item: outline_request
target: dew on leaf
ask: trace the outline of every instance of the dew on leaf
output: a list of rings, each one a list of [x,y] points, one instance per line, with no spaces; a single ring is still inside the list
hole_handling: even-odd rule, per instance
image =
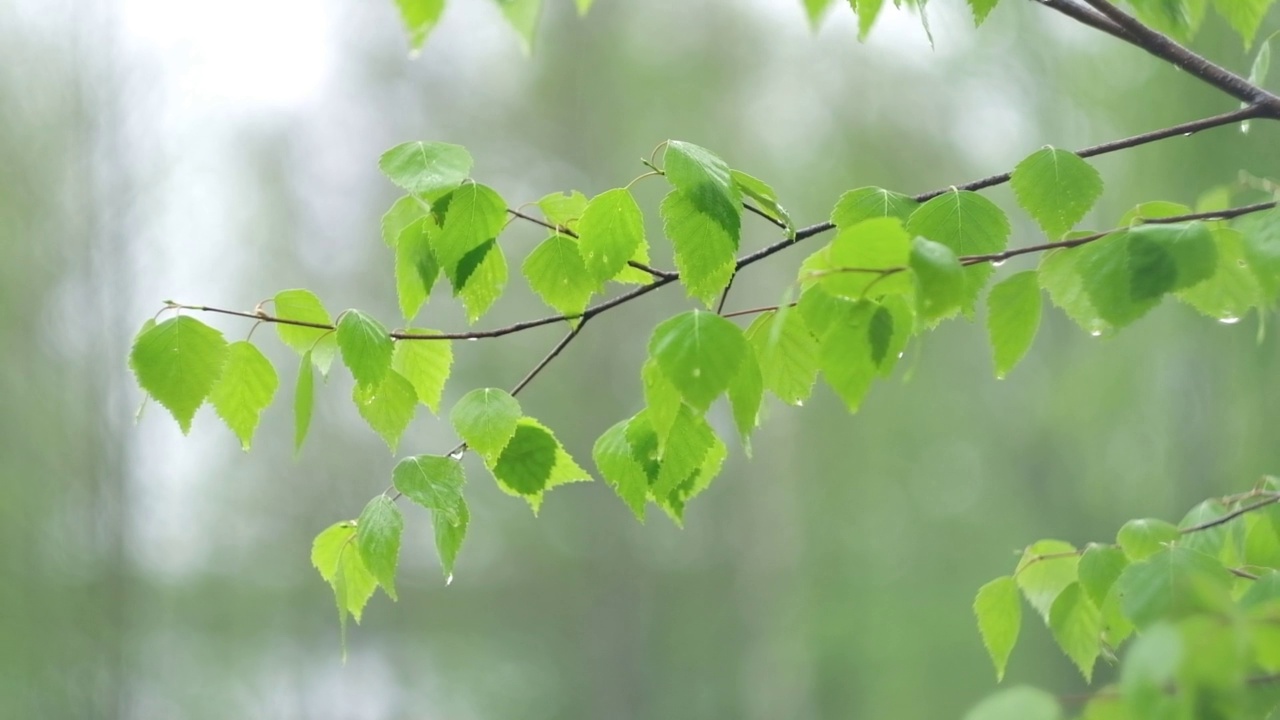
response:
[[[447,576],[446,581],[446,586],[452,585],[451,584],[453,580],[453,574],[451,573]]]
[[[1236,316],[1229,315],[1219,318],[1218,321],[1223,324],[1230,325],[1235,324],[1239,322],[1241,318]]]
[[[1000,267],[1008,261],[1005,259],[1001,259],[999,260],[995,260],[991,262],[991,267]]]

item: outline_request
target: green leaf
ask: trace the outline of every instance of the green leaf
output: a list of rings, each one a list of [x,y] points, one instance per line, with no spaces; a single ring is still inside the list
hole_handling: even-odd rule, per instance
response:
[[[578,190],[564,193],[550,193],[539,200],[538,205],[549,223],[576,231],[580,220],[583,215],[588,204],[587,198]]]
[[[1204,19],[1206,7],[1206,0],[1130,0],[1130,4],[1139,20],[1161,32],[1167,34],[1184,43],[1190,40],[1196,33]]]
[[[880,218],[867,220],[840,230],[829,246],[806,261],[801,270],[801,281],[816,279],[828,293],[854,300],[912,292],[912,275],[899,270],[908,266],[913,241],[896,218]]]
[[[314,540],[311,557],[312,563],[326,582],[333,588],[344,635],[347,615],[352,615],[359,623],[364,608],[377,586],[377,580],[364,565],[356,545],[356,524],[350,521],[345,521],[334,524],[320,533]]]
[[[410,47],[414,50],[419,50],[423,45],[427,36],[437,23],[444,7],[444,0],[396,0],[396,4],[399,9],[402,21],[409,35]]]
[[[466,278],[464,286],[459,290],[455,289],[455,295],[460,297],[467,311],[468,322],[473,323],[483,315],[503,293],[508,279],[508,270],[505,257],[495,240],[490,240],[465,258],[460,266],[460,274]]]
[[[1214,273],[1210,278],[1178,292],[1179,299],[1204,314],[1228,324],[1234,323],[1245,316],[1250,309],[1264,305],[1265,301],[1261,287],[1244,254],[1243,235],[1233,228],[1219,227],[1212,230],[1218,259]]]
[[[1137,519],[1126,522],[1117,533],[1117,542],[1131,562],[1143,560],[1155,554],[1180,538],[1180,530],[1171,523],[1156,519]]]
[[[1215,9],[1243,39],[1246,49],[1250,46],[1261,24],[1274,0],[1211,0]],[[1250,82],[1260,85],[1265,76],[1265,71],[1260,78],[1255,78],[1251,72]]]
[[[342,354],[342,358],[359,386],[369,389],[379,386],[390,368],[393,351],[393,342],[385,327],[376,320],[360,311],[352,309],[343,313],[337,328],[337,342]]]
[[[800,406],[810,395],[819,370],[818,356],[819,346],[817,340],[809,330],[799,312],[792,308],[784,307],[759,315],[746,332],[746,337],[755,350],[761,370],[764,387],[784,402]]]
[[[675,263],[689,296],[700,299],[710,306],[732,278],[735,268],[735,255],[738,247],[737,228],[731,235],[722,223],[707,211],[707,197],[717,197],[704,192],[705,197],[675,189],[667,195],[660,205],[660,213],[664,221],[664,232],[675,248]]]
[[[1264,293],[1264,298],[1269,302],[1273,301],[1280,290],[1280,209],[1243,218],[1237,221],[1236,227],[1242,234],[1244,256]]]
[[[1092,208],[1103,191],[1103,180],[1094,168],[1074,153],[1050,147],[1045,147],[1029,156],[1017,165],[1011,176],[1011,186],[1020,205],[1032,216],[1051,239],[1058,239],[1074,227]]]
[[[404,229],[398,237],[395,248],[395,273],[398,299],[402,315],[406,320],[412,320],[428,297],[440,272],[440,267],[430,247],[430,236],[438,230],[431,216],[425,216]]]
[[[228,356],[228,346],[221,332],[191,317],[179,316],[155,325],[135,339],[129,361],[139,385],[171,413],[184,434],[188,433],[195,413],[209,395],[220,376]]]
[[[314,375],[310,352],[305,352],[301,359],[295,393],[294,415],[295,425],[295,453],[300,450],[308,432],[313,410],[314,400]]]
[[[641,374],[647,417],[658,439],[659,448],[664,444],[683,402],[680,391],[674,386],[663,372],[656,359],[650,357],[643,365]]]
[[[592,199],[581,213],[581,219],[578,224],[579,246],[581,258],[597,288],[605,282],[614,278],[627,267],[627,263],[639,251],[645,247],[644,222],[642,213],[631,192],[623,187],[604,192]]]
[[[518,421],[523,413],[517,400],[504,390],[493,388],[471,390],[457,402],[450,413],[450,419],[455,430],[468,446],[477,452],[490,464],[496,459],[516,431]]]
[[[915,277],[918,313],[927,322],[945,317],[966,303],[966,269],[960,265],[956,256],[948,246],[922,238],[913,238],[909,264]]]
[[[452,582],[454,565],[469,524],[469,510],[464,500],[459,495],[457,510],[457,523],[450,522],[446,513],[439,511],[432,511],[432,518],[436,547],[441,562],[442,570],[446,577],[446,585]]]
[[[381,233],[385,244],[391,248],[395,248],[403,231],[423,218],[430,216],[430,207],[424,200],[414,195],[405,195],[395,201],[390,208],[381,218]]]
[[[998,682],[1003,679],[1008,660],[1018,638],[1021,621],[1021,605],[1015,580],[1008,575],[989,582],[978,591],[973,607],[982,639],[994,665]]]
[[[1016,686],[996,692],[986,698],[964,715],[964,720],[1058,720],[1061,716],[1061,709],[1056,698],[1045,691],[1025,686]]]
[[[1123,551],[1116,547],[1091,543],[1081,556],[1078,566],[1078,575],[1080,584],[1097,607],[1103,606],[1112,587],[1129,562]]]
[[[545,491],[562,483],[591,480],[590,476],[575,463],[548,428],[528,417],[519,419],[515,431],[497,459],[491,466],[491,470],[501,489],[510,494],[524,498],[537,513]]]
[[[379,159],[379,168],[394,184],[415,195],[432,193],[457,187],[469,176],[473,162],[470,153],[462,146],[437,142],[423,142],[419,141],[398,145],[385,152]]]
[[[356,544],[362,561],[365,566],[392,599],[397,599],[394,584],[403,527],[403,517],[394,501],[384,495],[378,495],[367,504],[357,522]]]
[[[878,218],[897,218],[905,225],[920,204],[909,196],[876,187],[863,187],[844,193],[837,202],[831,215],[831,222],[841,229],[854,226],[866,220]]]
[[[601,475],[632,511],[643,523],[650,479],[643,464],[643,460],[632,446],[627,436],[628,428],[635,418],[617,423],[604,433],[595,443],[592,451],[593,459]]]
[[[1124,614],[1139,628],[1146,628],[1161,620],[1176,619],[1198,611],[1222,611],[1231,604],[1229,594],[1232,576],[1221,563],[1208,556],[1190,549],[1174,546],[1163,550],[1140,562],[1130,565],[1116,581],[1115,591],[1121,594]]]
[[[399,373],[389,369],[376,387],[357,384],[353,389],[353,400],[360,414],[366,421],[385,441],[394,455],[401,437],[414,417],[417,401],[417,397],[413,385]]]
[[[998,0],[967,0],[974,16],[975,26],[981,26],[990,12],[998,4]]]
[[[243,450],[248,451],[262,411],[271,403],[279,384],[277,373],[267,358],[251,342],[239,341],[227,346],[226,359],[219,379],[210,392],[209,399],[217,414],[236,435],[239,439]]]
[[[655,328],[648,345],[648,352],[688,404],[704,412],[713,400],[728,389],[750,349],[741,330],[730,321],[710,312],[694,310],[666,320]]]
[[[1055,540],[1041,540],[1026,548],[1014,574],[1019,587],[1028,601],[1048,623],[1053,603],[1064,588],[1076,581],[1079,558],[1074,547],[1068,543]]]
[[[872,320],[878,306],[868,300],[855,303],[843,300],[835,300],[839,304],[827,329],[820,337],[819,363],[827,382],[842,400],[850,412],[856,412],[876,375],[878,369],[874,360],[871,340]]]
[[[859,41],[865,40],[871,29],[882,7],[883,0],[848,0],[856,11],[858,19],[859,29]]]
[[[426,455],[405,458],[394,467],[392,476],[394,488],[411,501],[433,512],[433,516],[452,526],[462,523],[466,510],[462,492],[465,476],[460,462],[449,457]]]
[[[764,392],[762,373],[754,349],[749,345],[739,369],[728,389],[728,397],[731,405],[734,421],[744,448],[750,455],[750,436],[759,423],[759,414]]]
[[[675,188],[699,196],[704,194],[718,196],[714,199],[706,198],[708,212],[716,217],[727,229],[740,226],[740,209],[741,195],[733,180],[731,169],[723,160],[705,148],[686,142],[669,140],[664,153],[664,168],[667,178]],[[736,230],[730,234],[736,238]]]
[[[959,257],[999,252],[1005,249],[1011,229],[1006,216],[995,204],[975,192],[952,190],[928,201],[914,212],[907,223],[907,231],[947,246]],[[991,268],[984,263],[965,268],[965,296],[961,306],[965,312],[971,311],[982,288],[991,272]]]
[[[527,258],[523,266],[523,271],[532,288],[546,304],[565,315],[578,315],[585,309],[593,293],[600,284],[591,280],[577,242],[570,237],[556,233],[540,244]]]
[[[1009,277],[992,288],[988,297],[987,325],[994,358],[997,378],[1003,378],[1022,358],[1030,347],[1038,329],[1041,315],[1041,299],[1036,272],[1026,271]]]
[[[403,376],[411,383],[418,399],[434,413],[438,412],[439,404],[446,381],[450,374],[453,360],[451,341],[446,339],[436,340],[420,340],[402,339],[396,342],[392,358],[392,369]],[[405,332],[423,335],[437,335],[440,331],[411,328]]]
[[[657,476],[650,488],[655,498],[666,497],[699,470],[717,438],[713,430],[703,417],[695,413],[686,405],[682,404],[663,447]]]
[[[542,0],[495,0],[509,23],[519,34],[522,41],[522,48],[526,54],[531,52],[542,3]]]
[[[489,187],[469,182],[451,194],[440,231],[432,238],[432,249],[457,295],[467,284],[505,225],[507,216],[506,205],[501,196]]]
[[[727,455],[727,451],[723,443],[712,433],[710,446],[704,454],[701,465],[683,481],[668,493],[661,496],[654,494],[653,498],[662,510],[678,525],[682,524],[684,511],[689,501],[709,487],[711,482],[719,472]]]
[[[776,193],[772,187],[760,180],[746,173],[736,170],[731,170],[731,177],[740,194],[755,201],[756,208],[772,219],[784,226],[789,236],[794,237],[795,231],[794,225],[788,212],[779,204]]]
[[[1078,582],[1065,587],[1054,602],[1050,611],[1049,626],[1055,639],[1064,652],[1079,669],[1087,682],[1091,682],[1095,662],[1101,651],[1102,621],[1100,612]]]
[[[1183,204],[1164,201],[1150,201],[1136,206],[1124,214],[1116,224],[1120,227],[1129,227],[1142,224],[1146,221],[1175,217],[1191,213],[1191,208]]]
[[[803,4],[805,8],[811,27],[816,30],[823,15],[833,0],[803,0]]]
[[[1122,695],[1137,718],[1152,719],[1168,717],[1174,703],[1165,690],[1174,681],[1184,655],[1182,638],[1173,626],[1162,623],[1148,628],[1137,640],[1126,655],[1120,670],[1120,684]]]
[[[586,15],[594,1],[595,0],[575,0],[578,12],[580,16]]]
[[[1087,247],[1080,248],[1058,249],[1051,251],[1042,257],[1037,273],[1039,284],[1049,295],[1050,299],[1081,327],[1096,337],[1111,328],[1101,317],[1085,289],[1084,279],[1079,272],[1082,259],[1087,258]]]
[[[1123,232],[1111,235],[1089,244],[1078,265],[1086,292],[1101,318],[1115,327],[1121,327],[1136,320],[1158,304],[1164,293],[1189,287],[1212,276],[1218,258],[1211,233],[1203,223],[1183,224],[1152,224],[1137,226]]]
[[[326,376],[338,350],[337,339],[332,327],[332,319],[319,300],[313,293],[304,289],[292,289],[278,292],[273,301],[275,316],[279,318],[330,326],[329,328],[312,328],[281,323],[274,325],[281,341],[300,355],[309,352],[317,369]]]
[[[1231,523],[1227,522],[1210,528],[1183,534],[1179,542],[1181,546],[1202,552],[1211,556],[1218,557],[1225,547],[1232,530]],[[1228,514],[1229,510],[1221,501],[1211,499],[1202,502],[1190,510],[1177,526],[1184,532],[1189,528],[1216,520]]]

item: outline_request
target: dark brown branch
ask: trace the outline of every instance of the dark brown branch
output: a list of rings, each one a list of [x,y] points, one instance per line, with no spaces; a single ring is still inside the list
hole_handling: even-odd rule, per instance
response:
[[[512,396],[518,395],[527,385],[535,379],[550,362],[562,352],[565,348],[579,333],[588,321],[584,319],[548,352],[546,356],[536,365],[509,391]]]
[[[1237,509],[1222,516],[1181,530],[1182,535],[1206,530],[1226,524],[1248,513],[1268,506],[1280,501],[1280,493],[1268,496],[1264,499],[1252,504]]]
[[[746,210],[753,213],[774,225],[780,229],[785,230],[789,229],[785,223],[764,212],[764,211],[748,203],[743,202],[743,208]]]
[[[1170,63],[1242,102],[1266,107],[1268,117],[1280,118],[1280,98],[1183,46],[1167,36],[1147,26],[1106,0],[1084,0],[1099,13],[1109,19],[1131,36],[1141,48],[1150,54]]]
[[[1086,7],[1081,6],[1072,0],[1034,0],[1035,2],[1061,13],[1083,24],[1111,35],[1126,42],[1137,45],[1137,41],[1129,33],[1109,19]]]

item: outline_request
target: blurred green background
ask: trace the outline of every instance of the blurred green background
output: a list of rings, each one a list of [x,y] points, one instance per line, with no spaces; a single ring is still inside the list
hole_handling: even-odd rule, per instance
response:
[[[977,32],[959,0],[931,2],[932,50],[915,17],[888,8],[864,45],[843,2],[813,35],[798,1],[603,0],[582,20],[567,0],[549,0],[530,58],[490,1],[454,0],[421,55],[409,58],[391,0],[239,0],[207,5],[140,0],[0,0],[0,718],[954,718],[995,686],[969,607],[978,586],[1013,567],[1016,549],[1044,536],[1080,543],[1109,538],[1126,518],[1176,518],[1202,497],[1244,489],[1280,464],[1276,332],[1258,342],[1257,317],[1227,327],[1169,303],[1114,339],[1093,339],[1051,309],[1029,358],[1006,380],[994,381],[982,324],[957,320],[908,350],[912,376],[879,385],[854,417],[824,388],[803,409],[771,404],[750,461],[735,447],[723,474],[690,508],[683,531],[657,513],[641,526],[602,482],[556,490],[536,519],[468,458],[473,521],[452,586],[443,585],[426,514],[409,508],[397,605],[378,595],[351,633],[344,666],[330,592],[307,562],[311,537],[385,488],[395,459],[352,409],[342,370],[321,391],[311,437],[299,459],[291,456],[293,357],[262,328],[255,335],[281,369],[281,389],[248,455],[206,408],[186,439],[158,406],[133,419],[142,397],[124,363],[133,332],[166,299],[247,309],[285,287],[313,288],[332,310],[355,306],[397,321],[390,255],[379,239],[378,218],[397,194],[375,169],[381,150],[414,138],[464,143],[477,158],[476,174],[514,204],[572,187],[593,195],[642,173],[638,160],[666,137],[698,142],[775,186],[798,223],[822,221],[841,191],[872,184],[912,193],[1000,172],[1045,143],[1076,148],[1234,108],[1235,103],[1138,52],[1031,3],[1007,0]],[[670,288],[601,318],[521,397],[526,411],[547,423],[585,466],[594,437],[641,406],[638,372],[650,327],[692,304]],[[1109,189],[1088,224],[1105,229],[1138,200],[1190,201],[1245,171],[1275,177],[1280,133],[1263,123],[1246,136],[1228,127],[1096,160]],[[549,327],[495,341],[460,343],[445,405],[475,386],[510,386],[563,332]],[[1079,693],[1083,681],[1030,616],[1006,681]],[[729,307],[776,303],[808,249],[794,249],[743,272]],[[456,442],[447,426],[423,411],[402,444],[401,453],[444,452]],[[1238,39],[1213,19],[1196,46],[1238,71],[1249,66]],[[518,280],[484,327],[542,314]],[[462,330],[461,312],[439,293],[417,324]],[[1016,245],[1040,239],[1005,187],[988,193],[1012,213]],[[533,227],[514,227],[502,242],[518,258],[541,238]],[[663,183],[645,180],[638,191],[655,217]],[[747,248],[777,239],[748,215]],[[204,317],[238,340],[249,323]],[[730,437],[727,412],[711,418]]]

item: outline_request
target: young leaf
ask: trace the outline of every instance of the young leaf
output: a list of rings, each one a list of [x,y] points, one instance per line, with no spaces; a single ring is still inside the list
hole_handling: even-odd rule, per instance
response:
[[[357,548],[355,539],[357,531],[355,523],[348,520],[334,524],[320,533],[313,542],[311,561],[323,579],[333,588],[344,635],[347,615],[354,616],[358,623],[361,618],[363,609],[377,586],[377,580],[364,565]]]
[[[1246,217],[1238,221],[1237,227],[1243,235],[1243,252],[1250,268],[1256,277],[1267,301],[1272,301],[1280,290],[1280,210],[1273,210],[1268,212]]]
[[[651,487],[651,491],[656,498],[666,497],[699,469],[716,440],[716,435],[704,418],[694,412],[686,405],[682,405],[663,448],[658,473]]]
[[[394,147],[384,153],[379,160],[379,168],[394,184],[415,195],[432,193],[457,187],[469,176],[473,162],[471,155],[464,147],[440,142],[409,142]]]
[[[1131,562],[1141,561],[1163,549],[1170,544],[1178,540],[1181,534],[1178,528],[1170,523],[1156,519],[1134,519],[1125,523],[1117,533],[1117,543]]]
[[[394,344],[385,327],[376,320],[360,311],[352,309],[343,313],[336,332],[338,345],[342,352],[342,358],[358,385],[370,389],[377,387],[390,368]]]
[[[1041,315],[1041,301],[1036,272],[1026,271],[1011,276],[993,287],[988,297],[987,325],[994,356],[997,378],[1003,378],[1021,359],[1030,347],[1038,329]]]
[[[404,229],[399,235],[395,249],[395,272],[398,300],[403,317],[407,320],[412,320],[428,297],[440,272],[440,266],[430,248],[430,236],[438,230],[431,216],[424,216]]]
[[[828,293],[853,300],[881,297],[890,294],[911,293],[912,279],[909,273],[898,271],[908,265],[913,241],[896,218],[879,218],[865,221],[842,229],[827,248],[806,261],[801,271],[801,281],[814,277]]]
[[[854,6],[858,18],[859,32],[858,36],[860,41],[865,40],[869,33],[878,15],[883,4],[883,0],[850,0],[850,4]]]
[[[522,47],[526,54],[531,52],[542,3],[542,0],[495,0],[509,23],[519,34],[522,42]]]
[[[505,202],[495,191],[484,185],[469,183],[452,192],[440,231],[432,237],[432,250],[457,294],[469,283],[505,225],[507,215]]]
[[[1049,294],[1050,299],[1081,327],[1094,335],[1100,335],[1110,327],[1099,315],[1084,287],[1084,280],[1080,273],[1079,267],[1081,260],[1087,256],[1087,248],[1057,249],[1049,252],[1042,257],[1037,273],[1039,285]]]
[[[774,189],[762,181],[746,173],[736,170],[731,170],[731,177],[740,194],[755,201],[757,209],[784,227],[789,236],[794,236],[795,229],[789,214],[779,203]]]
[[[1087,682],[1091,682],[1095,662],[1101,651],[1102,622],[1100,612],[1077,581],[1065,587],[1055,600],[1050,610],[1049,627],[1057,643],[1078,668]]]
[[[1005,249],[1011,229],[1006,216],[994,203],[979,194],[969,191],[952,190],[934,198],[919,207],[908,220],[907,231],[945,245],[959,257],[998,252]],[[982,288],[992,270],[986,263],[965,268],[965,296],[961,307],[966,312],[971,311]]]
[[[580,219],[583,215],[588,204],[587,198],[577,190],[564,193],[550,193],[539,200],[538,205],[548,222],[574,231],[578,230]]]
[[[650,357],[643,365],[641,375],[646,408],[646,416],[658,439],[659,448],[663,445],[668,436],[683,403],[680,391],[672,384],[660,367],[656,359]]]
[[[831,215],[831,222],[841,229],[855,225],[869,219],[893,217],[905,224],[920,204],[909,196],[876,187],[863,187],[844,193],[837,202]]]
[[[643,215],[631,192],[623,187],[603,192],[591,200],[582,212],[578,227],[578,247],[590,277],[598,287],[627,268],[627,263],[645,244]]]
[[[1175,679],[1183,660],[1184,649],[1181,635],[1173,625],[1162,623],[1153,626],[1141,635],[1126,654],[1120,673],[1120,688],[1126,703],[1139,718],[1157,718],[1170,716],[1175,703],[1168,697],[1166,689]]]
[[[1184,43],[1190,40],[1196,33],[1204,19],[1206,8],[1205,0],[1137,0],[1130,3],[1138,19],[1144,23],[1163,33],[1167,34]]]
[[[314,398],[314,374],[310,351],[302,355],[295,392],[294,414],[295,426],[295,453],[299,452],[308,432],[313,410]]]
[[[1008,660],[1019,634],[1021,619],[1021,605],[1015,580],[1008,575],[989,582],[978,591],[973,607],[982,639],[994,665],[998,681],[1002,680]]]
[[[727,455],[725,445],[713,433],[711,446],[704,455],[701,465],[682,482],[667,494],[660,496],[652,496],[655,502],[678,526],[682,525],[684,510],[691,499],[709,487],[711,482],[719,472]]]
[[[411,501],[433,512],[433,516],[442,519],[449,525],[456,525],[462,522],[465,505],[462,495],[462,489],[465,479],[461,463],[449,457],[426,455],[405,458],[394,467],[392,477],[394,487]]]
[[[397,449],[399,440],[413,419],[417,403],[417,397],[414,387],[405,377],[393,370],[387,370],[378,386],[367,386],[356,384],[353,389],[353,400],[360,414],[366,421],[385,441],[394,455]]]
[[[816,30],[820,22],[822,16],[833,0],[803,0],[803,2],[811,27]]]
[[[998,4],[998,0],[967,0],[974,16],[975,26],[981,26],[990,12]]]
[[[1161,620],[1175,620],[1197,611],[1223,611],[1231,605],[1230,592],[1232,576],[1222,564],[1211,557],[1190,549],[1174,546],[1163,550],[1140,562],[1130,565],[1117,580],[1114,589],[1121,596],[1124,614],[1139,628],[1146,628]]]
[[[1229,522],[1190,533],[1184,533],[1179,541],[1179,545],[1217,558],[1224,549],[1233,529]],[[1190,510],[1179,523],[1179,529],[1183,530],[1216,520],[1228,514],[1228,507],[1219,500],[1211,499],[1202,502]]]
[[[945,317],[961,307],[965,301],[966,285],[965,269],[960,265],[956,256],[948,246],[918,237],[912,240],[909,264],[916,281],[917,313],[924,321],[929,322]]]
[[[1250,46],[1263,19],[1274,0],[1211,0],[1215,9],[1243,39],[1246,49]],[[1261,85],[1261,80],[1251,77],[1250,81]]]
[[[1104,183],[1095,169],[1074,153],[1050,147],[1045,147],[1029,156],[1018,164],[1011,176],[1011,186],[1020,205],[1032,216],[1051,239],[1057,239],[1069,231],[1088,213],[1102,193]]]
[[[732,177],[732,171],[724,161],[706,149],[690,143],[672,140],[667,143],[664,155],[664,168],[667,178],[675,188],[699,198],[699,206],[718,221],[736,241],[740,218],[741,194]]]
[[[871,320],[878,306],[868,301],[853,303],[837,299],[836,312],[820,340],[819,362],[827,382],[843,401],[850,412],[856,412],[877,374],[878,369],[874,361],[871,339]]]
[[[378,495],[367,504],[357,522],[356,545],[364,565],[393,600],[397,599],[394,583],[403,526],[403,517],[395,502],[384,495]]]
[[[228,354],[228,346],[221,332],[191,317],[179,316],[155,325],[135,339],[129,361],[139,385],[171,413],[184,434],[188,433],[196,410],[204,403],[222,373]]]
[[[713,193],[698,195],[677,189],[669,193],[661,203],[660,213],[664,221],[664,232],[675,248],[675,264],[689,295],[705,302],[709,308],[734,274],[735,255],[738,247],[737,227],[731,234],[722,221],[708,211],[706,204],[707,197],[719,197]]]
[[[746,332],[746,337],[755,350],[760,365],[764,386],[784,402],[799,406],[810,395],[818,373],[818,341],[809,330],[799,312],[792,308],[783,307],[763,314],[754,321]]]
[[[713,400],[728,389],[745,357],[750,350],[740,329],[730,321],[710,312],[693,310],[664,321],[653,332],[648,347],[649,355],[654,358],[665,375],[676,388],[687,403],[704,412]]]
[[[1078,566],[1078,578],[1081,586],[1096,606],[1102,607],[1114,583],[1129,563],[1123,551],[1117,547],[1095,544],[1090,544],[1081,556]]]
[[[1079,557],[1075,548],[1067,543],[1055,540],[1041,540],[1026,548],[1015,572],[1017,583],[1027,600],[1048,623],[1052,605],[1064,588],[1077,581],[1077,569]]]
[[[453,360],[451,341],[446,339],[436,340],[413,340],[403,339],[396,342],[392,358],[392,369],[405,377],[412,385],[418,399],[434,413],[437,411],[446,381],[450,374]],[[437,335],[439,331],[424,329],[410,329],[406,332],[424,335]]]
[[[491,470],[501,489],[510,494],[524,498],[536,513],[539,509],[544,491],[559,484],[590,479],[589,475],[579,468],[550,431],[532,418],[521,418],[514,432],[497,459],[491,466]]]
[[[517,400],[505,391],[495,388],[484,388],[470,391],[457,402],[450,413],[450,419],[455,430],[468,446],[480,454],[491,465],[516,432],[517,422],[522,417],[522,411]]]
[[[600,437],[593,446],[592,455],[600,474],[638,518],[643,523],[650,479],[640,458],[638,458],[627,437],[627,429],[633,418],[615,424]]]
[[[423,45],[427,36],[436,24],[444,8],[444,0],[396,0],[396,4],[399,9],[402,21],[409,35],[410,46],[412,50],[419,50]]]
[[[1140,225],[1091,243],[1078,265],[1084,280],[1084,287],[1102,319],[1118,328],[1139,318],[1156,305],[1165,293],[1190,287],[1212,276],[1217,262],[1217,252],[1211,232],[1203,223],[1189,223]]]
[[[401,233],[407,228],[421,219],[430,215],[430,207],[426,201],[415,195],[405,195],[395,201],[381,219],[381,233],[385,244],[389,247],[394,249],[398,243]]]
[[[738,371],[728,388],[728,397],[731,405],[734,421],[744,448],[750,455],[750,436],[759,423],[759,413],[763,398],[764,387],[762,373],[754,349],[749,345]]]
[[[531,287],[543,300],[546,304],[565,315],[578,315],[586,308],[591,296],[600,284],[591,280],[579,250],[578,242],[567,236],[555,233],[536,248],[527,258],[523,266],[523,271]]]
[[[1262,306],[1265,302],[1262,289],[1250,265],[1245,258],[1242,233],[1226,226],[1212,229],[1218,259],[1214,273],[1209,279],[1177,292],[1179,299],[1204,314],[1228,324],[1243,318],[1251,308]]]
[[[459,267],[459,275],[465,283],[460,290],[455,287],[455,295],[461,298],[467,312],[468,322],[473,323],[481,317],[502,294],[508,279],[508,269],[504,254],[494,239],[475,249],[463,260]]]
[[[309,352],[317,369],[326,376],[338,349],[336,334],[332,329],[305,327],[278,322],[275,326],[280,340],[300,355]],[[292,289],[278,292],[273,301],[275,313],[278,318],[332,326],[332,319],[319,300],[313,293],[304,289]]]
[[[278,375],[269,360],[253,345],[245,340],[228,345],[226,357],[221,376],[210,392],[209,399],[216,412],[239,439],[243,450],[248,451],[261,413],[270,403],[278,387]]]
[[[1016,686],[996,692],[986,698],[964,715],[964,720],[1059,720],[1062,716],[1060,705],[1054,696],[1042,690],[1025,686]]]
[[[452,581],[454,565],[469,524],[469,509],[464,500],[459,496],[456,514],[457,522],[450,522],[446,513],[439,511],[432,511],[432,520],[436,546],[443,572],[447,578],[446,584]]]

